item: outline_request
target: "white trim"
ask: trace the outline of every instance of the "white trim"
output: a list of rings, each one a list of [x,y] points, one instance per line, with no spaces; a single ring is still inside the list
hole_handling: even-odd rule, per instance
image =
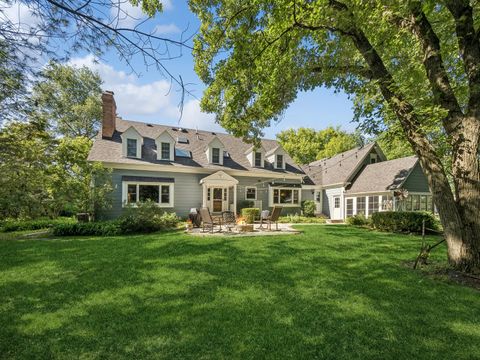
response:
[[[198,174],[212,174],[218,171],[218,169],[210,169],[204,168],[198,169],[191,167],[179,165],[149,164],[136,164],[124,163],[101,162],[105,167],[114,169],[135,170],[139,170],[163,172],[193,173]],[[271,178],[280,179],[301,180],[304,175],[298,174],[288,174],[272,172],[248,171],[242,171],[234,170],[232,171],[225,169],[223,171],[227,174],[233,176],[256,177]],[[91,160],[91,162],[96,162],[95,160]]]
[[[245,189],[245,200],[251,200],[256,201],[257,199],[257,194],[258,190],[256,186],[246,186]],[[247,198],[247,190],[249,189],[255,189],[255,198],[253,199]]]
[[[159,188],[159,198],[157,203],[155,204],[159,207],[166,208],[174,208],[174,183],[156,182],[150,182],[128,181],[122,181],[122,207],[125,207],[127,204],[127,197],[128,185],[136,185],[137,201],[139,196],[139,185],[152,185],[161,187],[162,186],[169,186],[169,203],[160,203],[161,197],[161,188]],[[131,206],[136,206],[136,203],[131,203]]]
[[[276,187],[278,186],[273,187],[269,185],[269,207],[277,206],[290,207],[300,207],[301,205],[301,198],[302,188],[284,187]],[[274,195],[273,197],[274,190],[278,190],[298,190],[298,204],[296,203],[288,203],[290,204],[284,203],[274,203],[273,199]],[[293,192],[292,194],[292,202],[293,200]]]
[[[391,194],[393,190],[389,190],[387,191],[374,191],[364,192],[350,193],[346,193],[345,196],[348,197],[352,197],[364,195],[366,196],[375,194],[382,195],[387,194]]]

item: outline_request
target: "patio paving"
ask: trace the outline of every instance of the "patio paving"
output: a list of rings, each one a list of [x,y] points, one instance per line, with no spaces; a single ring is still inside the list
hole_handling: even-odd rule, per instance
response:
[[[226,226],[222,226],[222,231],[218,232],[218,228],[212,233],[206,228],[204,233],[201,228],[195,228],[185,232],[194,236],[231,236],[240,237],[263,236],[267,236],[287,234],[298,234],[302,232],[292,228],[291,224],[279,223],[278,226],[278,230],[274,230],[276,229],[275,225],[272,225],[272,229],[271,231],[267,229],[265,223],[261,229],[259,224],[254,224],[254,232],[239,232],[234,225],[231,231],[227,230]]]

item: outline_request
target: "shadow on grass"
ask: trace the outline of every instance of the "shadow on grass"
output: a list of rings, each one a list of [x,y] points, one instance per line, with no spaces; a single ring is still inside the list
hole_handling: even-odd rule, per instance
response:
[[[6,358],[110,357],[119,358],[354,358],[410,359],[415,358],[475,358],[480,338],[480,314],[478,293],[472,290],[426,279],[398,264],[414,256],[418,247],[418,237],[386,234],[339,226],[302,227],[303,234],[289,237],[221,238],[195,238],[177,233],[108,238],[59,239],[47,241],[0,242],[0,355]]]

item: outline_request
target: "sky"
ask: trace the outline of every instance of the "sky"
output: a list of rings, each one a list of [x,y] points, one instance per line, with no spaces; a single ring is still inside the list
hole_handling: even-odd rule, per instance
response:
[[[93,55],[87,52],[75,54],[70,60],[70,64],[78,66],[87,66],[98,72],[104,81],[103,89],[114,91],[117,105],[117,113],[124,119],[216,131],[223,131],[215,121],[214,115],[201,112],[199,102],[205,86],[194,72],[194,61],[189,49],[182,49],[181,57],[164,62],[165,67],[175,76],[181,76],[184,82],[191,84],[188,88],[195,97],[186,95],[181,118],[179,107],[180,93],[176,87],[171,88],[170,83],[156,68],[146,68],[141,56],[132,59],[136,74],[125,63],[120,60],[118,54],[112,50],[103,55],[101,59],[95,59]],[[288,108],[279,122],[264,130],[265,137],[273,139],[278,132],[290,128],[307,127],[322,129],[328,126],[340,126],[346,130],[353,131],[356,125],[351,122],[353,116],[352,103],[343,92],[334,93],[333,89],[318,88],[314,91],[299,93],[296,100]],[[193,35],[201,24],[188,7],[187,0],[163,0],[164,11],[141,25],[146,30],[155,30],[157,36],[167,37],[177,40],[184,36]],[[123,10],[132,17],[121,17],[119,26],[132,27],[138,24],[145,18],[140,9],[129,6],[123,6]],[[30,22],[34,20],[24,5],[16,5],[20,8],[12,8],[12,16],[18,16]],[[174,54],[178,54],[178,50],[172,49]]]

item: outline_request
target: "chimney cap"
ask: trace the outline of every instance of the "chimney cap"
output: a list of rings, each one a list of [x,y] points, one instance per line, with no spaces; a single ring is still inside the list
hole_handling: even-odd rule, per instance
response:
[[[114,95],[114,92],[110,90],[105,90],[103,93],[105,94]]]

